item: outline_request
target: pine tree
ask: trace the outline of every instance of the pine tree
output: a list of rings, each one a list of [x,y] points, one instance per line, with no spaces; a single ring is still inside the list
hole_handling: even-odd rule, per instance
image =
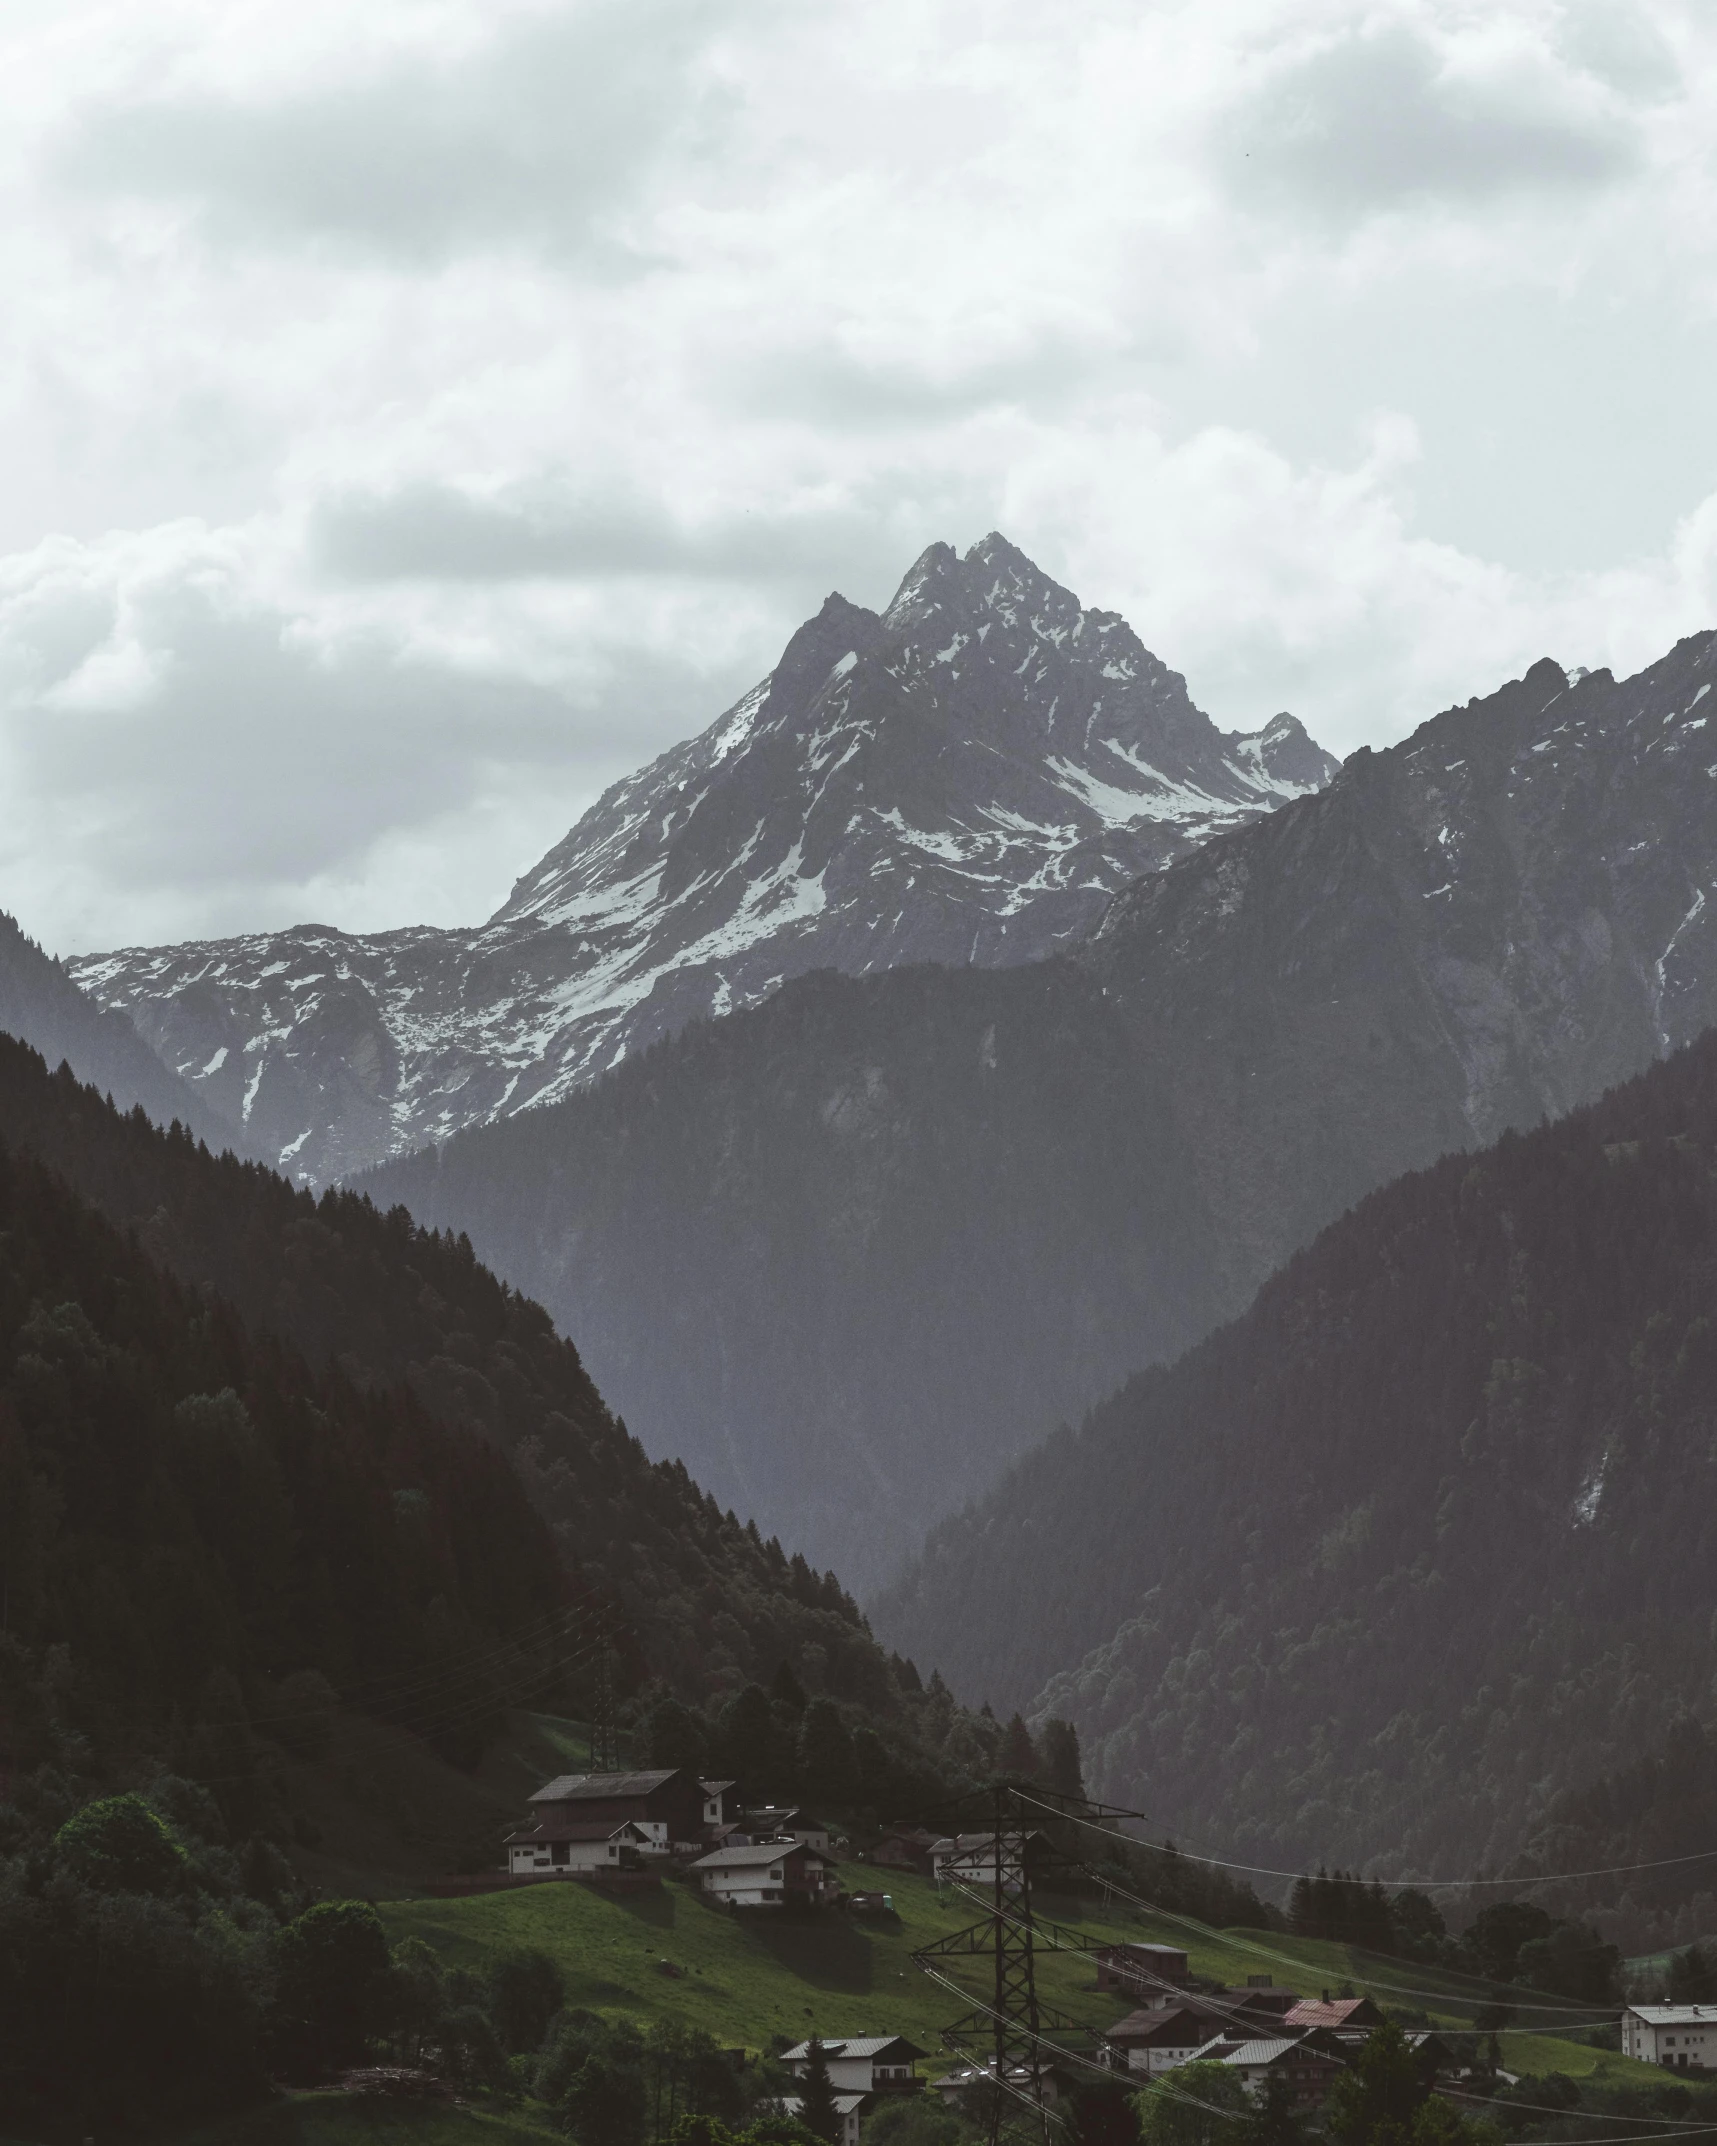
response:
[[[1046,1786],[1062,1795],[1083,1800],[1086,1794],[1082,1771],[1082,1758],[1077,1730],[1071,1722],[1052,1716],[1045,1724],[1040,1738],[1041,1776]]]
[[[813,2037],[808,2044],[806,2068],[801,2081],[799,2117],[806,2128],[826,2146],[839,2146],[840,2118],[825,2051],[820,2039]]]
[[[999,1770],[1004,1777],[1027,1781],[1035,1779],[1039,1770],[1039,1755],[1021,1715],[1015,1711],[1004,1730],[999,1762]]]
[[[846,1809],[854,1802],[855,1766],[852,1739],[833,1702],[823,1697],[810,1701],[801,1720],[797,1749],[797,1772],[804,1791],[815,1805]]]

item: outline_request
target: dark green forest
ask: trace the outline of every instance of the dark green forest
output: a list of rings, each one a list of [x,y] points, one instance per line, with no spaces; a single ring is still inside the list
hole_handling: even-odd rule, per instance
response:
[[[983,1652],[980,1689],[1075,1720],[1097,1785],[1188,1843],[1290,1868],[1331,1852],[1392,1878],[1501,1868],[1547,1819],[1549,1803],[1654,1748],[1682,1714],[1709,1714],[1717,1588],[1717,1037],[1709,1036],[1569,1119],[1401,1178],[1330,1227],[1262,1290],[1248,1312],[1170,1367],[1141,1374],[1075,1431],[1061,1431],[974,1511],[936,1532],[914,1585]]]
[[[895,1677],[842,1586],[719,1509],[676,1462],[653,1464],[602,1402],[571,1341],[557,1335],[546,1313],[481,1267],[466,1240],[417,1228],[403,1207],[381,1214],[362,1196],[302,1191],[263,1166],[212,1154],[182,1131],[160,1132],[138,1110],[124,1116],[63,1070],[50,1076],[34,1051],[0,1035],[0,1133],[13,1147],[32,1151],[112,1221],[135,1232],[148,1257],[197,1291],[216,1292],[237,1309],[249,1331],[277,1336],[318,1368],[336,1367],[357,1390],[406,1387],[430,1416],[508,1454],[569,1565],[592,1596],[617,1606],[633,1641],[633,1674],[658,1677],[698,1704],[714,1689],[768,1677],[784,1657],[836,1696],[886,1709],[895,1702]]]

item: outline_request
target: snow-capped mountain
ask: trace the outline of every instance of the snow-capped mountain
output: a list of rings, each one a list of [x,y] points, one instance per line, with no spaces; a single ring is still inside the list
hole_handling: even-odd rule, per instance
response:
[[[774,670],[710,728],[609,790],[481,928],[352,935],[314,926],[232,940],[83,957],[72,972],[102,1002],[125,1009],[171,1065],[259,1151],[306,1178],[325,1179],[564,1094],[686,1021],[755,1003],[786,978],[820,966],[858,973],[920,961],[996,966],[1033,959],[1089,932],[1115,891],[1205,841],[1322,785],[1338,765],[1286,714],[1254,735],[1222,734],[1118,615],[1087,609],[997,534],[958,557],[945,543],[927,549],[881,616],[834,595],[792,638]]]

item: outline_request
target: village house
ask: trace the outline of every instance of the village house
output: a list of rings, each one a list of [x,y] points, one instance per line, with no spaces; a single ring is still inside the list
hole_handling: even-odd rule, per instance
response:
[[[1320,2041],[1317,2029],[1294,2035],[1279,2035],[1239,2041],[1224,2036],[1197,2053],[1196,2061],[1216,2062],[1236,2073],[1249,2096],[1261,2100],[1268,2077],[1275,2073],[1285,2078],[1296,2109],[1319,2108],[1347,2064]]]
[[[712,1842],[733,1828],[735,1814],[726,1809],[727,1796],[738,1785],[732,1779],[700,1781],[699,1785],[703,1798],[703,1834],[706,1840]]]
[[[1142,2007],[1101,2033],[1110,2063],[1119,2069],[1152,2075],[1170,2070],[1186,2062],[1220,2030],[1222,2022],[1207,2009],[1171,2004]]]
[[[570,1818],[551,1808],[541,1819],[506,1835],[507,1869],[511,1875],[589,1876],[639,1870],[654,1845],[631,1820],[614,1827],[606,1819],[590,1823]]]
[[[938,1884],[955,1882],[971,1887],[995,1886],[998,1836],[992,1831],[945,1836],[936,1841],[931,1851],[932,1874]],[[1050,1846],[1042,1832],[1003,1833],[1003,1866],[1022,1856],[1029,1874],[1046,1858]]]
[[[867,1859],[885,1868],[908,1871],[927,1876],[931,1874],[933,1853],[941,1837],[922,1827],[896,1826],[887,1831]]]
[[[837,2146],[858,2146],[861,2125],[882,2095],[915,2092],[921,2084],[912,2066],[927,2053],[900,2036],[884,2036],[823,2042],[840,2130]],[[801,2079],[809,2069],[811,2044],[807,2041],[785,2051],[782,2061]],[[803,2105],[798,2097],[786,2097],[776,2104],[785,2114],[796,2116]]]
[[[555,1814],[568,1825],[605,1825],[611,1830],[630,1822],[644,1838],[646,1854],[666,1856],[676,1843],[700,1844],[706,1798],[702,1784],[683,1768],[619,1773],[562,1775],[547,1783],[529,1799],[539,1821]]]
[[[862,2121],[873,2105],[871,2097],[863,2094],[837,2094],[832,2097],[837,2126],[836,2146],[860,2146]],[[784,2096],[766,2105],[786,2116],[797,2118],[802,2110],[802,2099],[797,2096]]]
[[[1096,1955],[1098,1989],[1144,1996],[1154,1994],[1166,1984],[1182,1986],[1188,1982],[1190,1970],[1186,1951],[1160,1944],[1127,1942],[1099,1950]]]
[[[1717,2052],[1717,2005],[1629,2005],[1622,2014],[1622,2054],[1644,2062],[1682,2070],[1710,2069]]]
[[[915,2092],[921,2085],[913,2066],[928,2053],[901,2036],[877,2036],[823,2041],[822,2047],[832,2085],[838,2093],[874,2094]],[[784,2052],[782,2062],[801,2079],[809,2070],[811,2043],[807,2040]]]
[[[731,1907],[781,1908],[789,1904],[817,1905],[830,1898],[838,1888],[831,1859],[795,1840],[783,1839],[749,1845],[723,1847],[701,1857],[689,1865],[710,1897]]]

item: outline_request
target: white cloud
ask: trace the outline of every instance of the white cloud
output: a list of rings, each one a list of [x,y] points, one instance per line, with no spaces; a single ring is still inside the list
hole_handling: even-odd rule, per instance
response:
[[[291,920],[380,923],[479,916],[602,783],[717,712],[831,586],[875,604],[924,542],[1001,527],[1092,599],[1120,606],[1226,722],[1292,706],[1338,747],[1384,738],[1540,655],[1634,664],[1714,615],[1717,21],[1679,0],[1068,0],[887,0],[808,11],[761,0],[381,0],[357,18],[323,0],[166,0],[146,11],[71,0],[10,18],[0,96],[0,267],[10,299],[0,366],[0,769],[0,900],[63,948]]]

